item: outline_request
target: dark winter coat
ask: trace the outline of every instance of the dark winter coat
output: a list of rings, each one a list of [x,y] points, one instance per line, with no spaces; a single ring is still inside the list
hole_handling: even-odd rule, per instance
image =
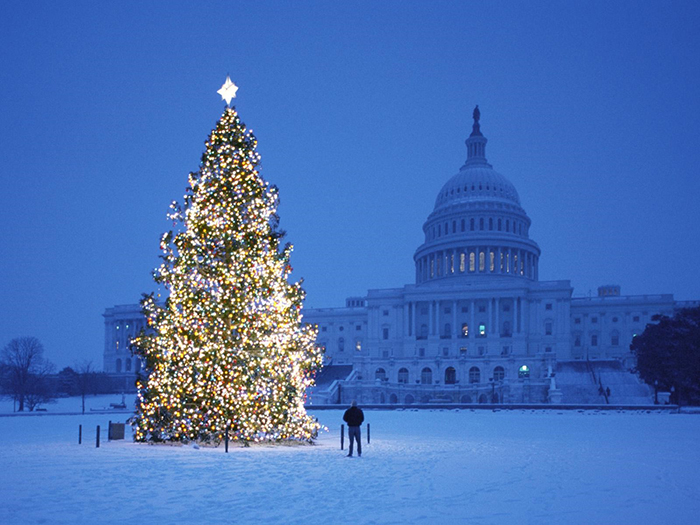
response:
[[[364,416],[363,412],[359,407],[353,406],[344,412],[343,420],[347,423],[349,427],[359,427],[364,420]]]

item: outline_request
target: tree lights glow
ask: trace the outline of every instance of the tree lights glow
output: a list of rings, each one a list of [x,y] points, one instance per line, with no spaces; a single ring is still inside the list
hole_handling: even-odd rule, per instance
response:
[[[234,107],[227,107],[208,139],[198,172],[190,174],[183,205],[173,202],[169,216],[180,229],[165,233],[161,239],[162,265],[154,271],[154,281],[165,286],[170,294],[164,304],[159,304],[153,294],[145,295],[141,303],[150,329],[132,340],[133,351],[144,358],[147,375],[137,381],[138,393],[137,412],[131,421],[137,441],[199,441],[219,443],[228,429],[231,439],[247,442],[265,440],[313,440],[320,427],[304,410],[304,391],[313,384],[313,374],[321,364],[321,351],[315,346],[316,328],[303,324],[301,312],[304,293],[300,283],[289,283],[291,245],[280,246],[283,234],[278,228],[278,190],[263,180],[257,169],[260,159],[254,134],[241,122]]]

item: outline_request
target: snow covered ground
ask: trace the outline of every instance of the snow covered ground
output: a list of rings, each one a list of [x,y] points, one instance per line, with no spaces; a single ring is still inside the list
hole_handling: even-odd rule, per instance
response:
[[[363,458],[346,458],[339,448],[339,427],[342,411],[318,411],[314,413],[330,431],[322,435],[315,446],[256,446],[248,448],[202,448],[142,445],[126,441],[94,443],[96,425],[101,425],[104,434],[108,420],[125,421],[126,414],[50,415],[81,406],[75,399],[49,405],[47,415],[0,417],[0,523],[89,523],[112,524],[134,522],[160,524],[183,523],[417,523],[441,524],[464,523],[697,523],[700,510],[700,415],[622,412],[440,410],[426,411],[365,411],[371,427],[371,442],[368,446],[363,426]],[[89,400],[93,407],[120,401],[120,396]],[[78,424],[85,429],[84,444],[77,445]]]

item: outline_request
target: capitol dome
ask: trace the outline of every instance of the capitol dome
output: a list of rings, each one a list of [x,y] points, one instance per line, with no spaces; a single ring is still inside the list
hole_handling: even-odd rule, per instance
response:
[[[424,224],[425,242],[419,247],[414,256],[417,284],[442,281],[446,278],[481,278],[485,276],[514,277],[537,280],[537,269],[540,250],[536,243],[529,238],[530,220],[520,203],[518,192],[508,179],[493,169],[486,159],[485,148],[487,140],[480,131],[480,113],[477,105],[473,113],[474,122],[472,132],[466,142],[468,157],[460,171],[445,183],[436,197],[434,209]]]

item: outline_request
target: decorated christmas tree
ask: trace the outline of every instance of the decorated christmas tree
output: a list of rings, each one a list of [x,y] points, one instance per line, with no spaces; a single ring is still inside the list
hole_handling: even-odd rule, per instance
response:
[[[313,440],[320,425],[304,411],[305,390],[312,385],[314,372],[321,364],[321,351],[315,346],[316,328],[303,324],[301,312],[304,293],[300,283],[289,283],[291,245],[280,246],[283,234],[278,227],[278,191],[261,177],[257,169],[260,159],[254,134],[244,126],[230,101],[237,89],[229,78],[220,91],[228,106],[208,138],[199,171],[190,174],[183,205],[173,202],[169,216],[179,228],[162,236],[162,264],[154,272],[154,280],[168,290],[164,304],[153,294],[145,295],[141,303],[150,328],[132,341],[133,352],[145,360],[145,374],[137,382],[138,393],[137,410],[131,421],[137,441],[186,441],[220,442],[227,431],[231,439],[244,441],[277,440]]]

